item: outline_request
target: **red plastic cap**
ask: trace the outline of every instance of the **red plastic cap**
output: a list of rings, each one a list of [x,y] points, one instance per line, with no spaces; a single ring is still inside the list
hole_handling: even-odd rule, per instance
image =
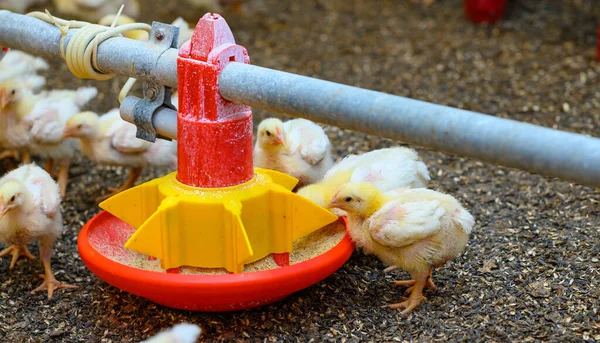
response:
[[[200,19],[195,29],[191,40],[185,43],[179,50],[178,65],[178,93],[179,102],[178,125],[178,171],[177,178],[181,182],[194,187],[211,188],[227,187],[247,182],[254,176],[252,154],[252,114],[249,106],[229,102],[221,96],[218,87],[218,77],[225,66],[231,62],[249,63],[248,53],[244,47],[236,44],[231,31],[225,20],[220,15],[208,13]]]
[[[463,0],[464,11],[468,19],[476,23],[487,23],[492,24],[502,18],[504,14],[506,5],[506,0]]]

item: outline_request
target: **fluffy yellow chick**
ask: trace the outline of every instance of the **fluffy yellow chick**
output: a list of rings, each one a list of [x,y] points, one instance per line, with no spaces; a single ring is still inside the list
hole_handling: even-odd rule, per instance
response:
[[[298,190],[298,194],[314,202],[325,208],[341,185],[350,182],[369,182],[375,185],[384,192],[403,187],[410,188],[425,188],[430,178],[426,165],[420,160],[416,151],[403,147],[394,147],[371,151],[360,155],[349,155],[334,165],[325,175],[319,183],[309,185]]]
[[[298,187],[319,181],[333,164],[330,141],[321,127],[315,123],[304,119],[294,119],[284,123],[276,118],[268,118],[259,124],[254,152],[254,162],[257,167],[275,170],[291,175],[299,180]]]
[[[132,17],[138,17],[140,10],[139,2],[136,0],[53,0],[54,4],[59,12],[70,17],[84,20],[90,22],[98,22],[99,20],[107,15],[117,13],[122,5],[126,5],[122,13]]]
[[[48,299],[52,297],[54,290],[61,288],[78,288],[56,280],[52,271],[50,262],[53,243],[62,231],[62,216],[60,210],[60,192],[58,186],[47,172],[33,164],[29,164],[20,167],[10,172],[0,179],[0,241],[11,245],[0,253],[0,258],[10,253],[12,258],[9,268],[13,268],[19,256],[22,255],[29,259],[34,258],[25,246],[34,240],[39,240],[40,250],[40,255],[45,271],[43,283],[33,291],[48,290]]]
[[[120,188],[109,188],[111,193],[97,198],[96,201],[102,201],[115,194],[132,187],[137,179],[141,174],[143,167],[149,166],[177,168],[177,147],[176,142],[159,139],[154,143],[149,142],[136,138],[136,126],[121,119],[118,109],[114,109],[101,116],[91,112],[82,112],[72,117],[67,121],[63,133],[63,137],[72,137],[79,138],[83,153],[89,158],[97,163],[102,164],[129,167],[130,171],[128,178]]]
[[[149,37],[148,31],[140,30],[134,30],[123,33],[123,36],[127,38],[143,41],[148,41]],[[134,19],[126,15],[122,14],[118,17],[115,27],[120,25],[136,23]],[[111,26],[115,18],[116,14],[109,14],[102,18],[98,23],[98,24],[106,26]]]
[[[164,331],[140,343],[195,343],[202,332],[201,328],[196,325],[192,324],[185,323],[181,323],[176,325],[171,328]]]
[[[389,305],[393,309],[404,308],[403,314],[410,312],[425,298],[422,294],[424,287],[434,288],[432,280],[432,271],[463,252],[474,223],[474,217],[452,196],[427,189],[415,189],[385,194],[372,184],[364,182],[362,183],[350,183],[342,187],[330,202],[329,207],[342,209],[348,213],[349,234],[355,243],[367,253],[374,254],[387,265],[396,266],[410,273],[412,280],[394,282],[398,285],[410,286],[406,293],[411,293],[405,302]]]

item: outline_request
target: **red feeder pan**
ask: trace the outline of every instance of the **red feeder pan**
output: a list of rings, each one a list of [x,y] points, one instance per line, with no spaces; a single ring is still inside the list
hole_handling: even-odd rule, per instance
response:
[[[506,0],[463,0],[463,5],[465,13],[468,19],[476,23],[484,23],[493,24],[502,18],[504,14],[506,6]]]
[[[354,246],[347,234],[338,244],[325,253],[312,259],[297,264],[270,270],[237,274],[208,275],[176,274],[143,270],[111,260],[105,255],[110,252],[113,256],[120,253],[125,254],[124,242],[131,236],[135,229],[107,212],[103,211],[91,219],[82,229],[78,238],[78,248],[81,258],[87,267],[101,279],[115,287],[165,306],[186,310],[212,312],[233,311],[257,307],[269,304],[284,298],[295,292],[317,283],[336,271],[348,260],[354,250]]]

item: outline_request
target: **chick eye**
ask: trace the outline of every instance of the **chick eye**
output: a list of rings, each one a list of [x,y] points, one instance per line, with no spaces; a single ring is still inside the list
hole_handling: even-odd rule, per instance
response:
[[[11,95],[15,95],[16,91],[14,88],[12,91],[11,89]]]
[[[15,200],[15,196],[14,195],[10,198],[10,202],[13,202]]]
[[[77,124],[77,129],[82,129],[83,125],[84,124],[79,124],[78,126]]]
[[[346,197],[345,200],[347,202],[351,202],[353,200],[352,197]]]
[[[270,131],[266,131],[267,136],[270,136],[271,135]]]

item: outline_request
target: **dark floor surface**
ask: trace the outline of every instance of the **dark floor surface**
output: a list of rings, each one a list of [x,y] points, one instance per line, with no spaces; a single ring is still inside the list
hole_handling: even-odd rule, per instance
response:
[[[90,199],[126,177],[120,168],[97,167],[79,157],[72,171],[72,181],[63,208],[65,227],[53,260],[58,278],[81,286],[77,291],[60,291],[50,302],[43,293],[28,294],[37,284],[41,264],[22,261],[8,273],[8,259],[0,260],[0,342],[137,342],[166,327],[185,320],[204,327],[203,341],[383,341],[429,342],[600,341],[600,244],[599,195],[593,189],[440,153],[420,150],[433,175],[433,187],[453,194],[476,216],[477,224],[465,254],[436,272],[437,291],[426,293],[428,300],[408,316],[380,306],[400,299],[401,292],[390,281],[408,276],[402,272],[383,275],[383,265],[375,258],[356,252],[345,266],[324,281],[268,307],[234,313],[206,314],[168,309],[111,287],[89,272],[78,257],[76,246],[80,226],[100,210]],[[253,64],[433,102],[600,137],[600,65],[595,60],[595,39],[600,3],[596,1],[568,0],[514,1],[505,20],[493,27],[477,26],[465,20],[460,0],[441,0],[427,9],[408,0],[382,1],[285,1],[247,0],[238,13],[224,12],[238,42],[248,48]],[[84,83],[95,85],[105,93],[90,106],[93,110],[104,111],[117,106],[116,96],[123,79],[101,82],[75,80],[64,66],[49,74],[49,85],[73,88]],[[327,129],[338,156],[389,146],[394,142],[332,128]],[[204,14],[172,1],[145,1],[143,20],[172,21],[178,14],[195,21]],[[160,175],[162,171],[146,170],[144,180]],[[255,120],[275,114],[255,110]]]

